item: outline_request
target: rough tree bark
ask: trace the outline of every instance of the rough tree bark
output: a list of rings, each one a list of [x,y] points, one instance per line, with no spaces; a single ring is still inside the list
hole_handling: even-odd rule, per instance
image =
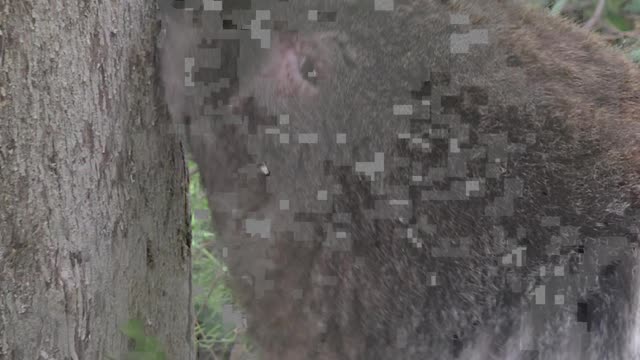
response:
[[[155,336],[164,347],[168,359],[193,359],[189,212],[186,194],[188,181],[180,143],[169,129],[168,115],[160,93],[155,44],[158,27],[155,1],[118,2],[93,0],[24,1],[0,0],[0,359],[121,359],[133,344],[118,329],[130,319],[143,320],[147,335]]]

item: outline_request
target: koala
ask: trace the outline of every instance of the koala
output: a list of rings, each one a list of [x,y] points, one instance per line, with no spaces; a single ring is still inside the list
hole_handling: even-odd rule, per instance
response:
[[[392,359],[620,359],[640,355],[634,342],[638,309],[635,271],[640,209],[640,76],[635,66],[592,34],[541,11],[506,1],[382,0],[220,2],[221,10],[203,4],[168,22],[162,61],[168,106],[200,171],[209,202],[221,258],[229,268],[230,284],[248,319],[248,330],[263,359],[381,360]]]

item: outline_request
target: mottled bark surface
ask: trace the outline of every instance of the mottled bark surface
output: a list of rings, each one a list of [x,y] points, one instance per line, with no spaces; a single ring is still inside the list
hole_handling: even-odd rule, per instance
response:
[[[155,3],[150,1],[117,2],[107,1],[0,1],[0,359],[105,359],[109,356],[120,360],[133,344],[118,329],[130,319],[144,320],[146,335],[155,336],[162,343],[169,359],[193,359],[193,316],[191,307],[189,210],[186,195],[188,182],[180,143],[170,130],[169,121],[158,85],[155,44],[158,31]]]

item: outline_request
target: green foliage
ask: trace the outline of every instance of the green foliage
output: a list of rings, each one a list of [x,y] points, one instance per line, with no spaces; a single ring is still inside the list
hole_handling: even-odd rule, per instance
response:
[[[630,14],[640,14],[640,0],[629,0],[623,7],[623,11],[624,11]]]
[[[600,33],[609,43],[625,52],[630,59],[636,63],[640,62],[640,31],[636,30],[636,23],[640,18],[640,0],[605,0],[604,9],[600,14],[596,14],[596,9],[600,0],[526,0],[528,4],[537,7],[541,7],[548,8],[551,14],[555,16],[566,16],[579,24],[583,24],[594,18],[598,19],[597,24],[592,30]]]
[[[567,4],[568,2],[568,0],[559,0],[553,5],[550,11],[551,14],[555,16],[559,15]]]
[[[629,55],[633,61],[637,63],[640,62],[640,49],[635,49],[629,53]]]
[[[134,341],[134,350],[128,353],[126,357],[127,360],[166,360],[166,355],[162,349],[160,342],[154,337],[146,336],[144,333],[144,327],[142,322],[134,319],[130,321],[122,327],[121,331],[129,338]]]
[[[237,331],[232,324],[223,323],[223,306],[233,302],[231,292],[225,284],[226,268],[212,252],[215,235],[211,230],[208,202],[201,184],[200,177],[195,164],[191,160],[188,165],[190,174],[190,186],[189,191],[192,216],[192,272],[194,291],[194,303],[196,314],[196,324],[195,331],[198,347],[216,354],[221,354],[229,351],[230,347],[237,341]]]
[[[634,28],[634,24],[632,20],[627,17],[625,12],[623,8],[627,0],[606,0],[606,12],[605,17],[609,24],[614,26],[617,30],[622,31],[629,31]]]

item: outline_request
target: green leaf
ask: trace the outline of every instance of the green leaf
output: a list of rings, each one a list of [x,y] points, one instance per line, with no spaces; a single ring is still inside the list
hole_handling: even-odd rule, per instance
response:
[[[606,16],[606,20],[617,29],[621,31],[628,31],[633,29],[633,22],[620,15],[614,13],[608,12],[607,12]]]
[[[128,322],[120,330],[128,337],[133,339],[137,341],[144,339],[144,327],[141,321],[133,319]]]
[[[640,0],[631,0],[623,7],[623,11],[627,13],[638,14],[640,13]]]

